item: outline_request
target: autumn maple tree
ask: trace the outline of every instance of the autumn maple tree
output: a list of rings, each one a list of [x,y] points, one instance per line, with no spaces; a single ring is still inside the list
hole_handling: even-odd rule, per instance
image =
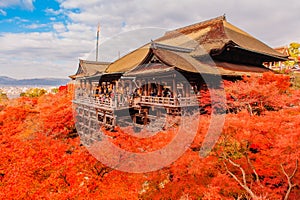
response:
[[[171,164],[153,172],[137,173],[130,173],[119,171],[103,164],[92,156],[83,144],[76,132],[73,116],[72,99],[73,95],[71,86],[62,88],[55,94],[44,94],[38,97],[20,97],[1,104],[0,109],[0,199],[204,199],[300,199],[300,172],[299,168],[300,128],[300,92],[290,86],[290,80],[288,76],[269,73],[260,76],[244,77],[241,81],[223,83],[226,94],[225,123],[219,139],[211,152],[205,157],[200,157],[199,152],[212,119],[211,112],[209,97],[209,91],[202,91],[203,97],[201,104],[205,106],[199,118],[192,122],[199,127],[193,142],[182,156]],[[180,125],[176,123],[148,138],[139,138],[134,136],[134,129],[130,127],[117,127],[114,131],[104,130],[112,143],[127,151],[136,152],[150,152],[162,148],[174,138]]]

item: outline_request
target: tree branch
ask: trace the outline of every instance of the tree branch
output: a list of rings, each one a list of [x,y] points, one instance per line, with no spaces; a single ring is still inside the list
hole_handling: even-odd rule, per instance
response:
[[[245,172],[242,167],[238,164],[232,161],[231,159],[227,158],[227,161],[234,166],[238,168],[239,168],[242,173],[243,184],[246,185],[247,185],[246,180],[246,176]]]
[[[228,168],[227,165],[223,159],[223,163],[228,174],[230,174],[239,184],[244,190],[246,190],[253,200],[257,200],[258,198],[248,186],[246,180],[246,174],[244,170],[241,166],[230,159],[224,156],[222,157],[229,162],[229,163],[238,168],[239,168],[242,173],[243,181],[240,181],[237,177],[237,176],[232,173]]]
[[[261,187],[263,188],[263,185],[261,183],[258,175],[255,168],[250,160],[250,157],[249,159],[247,152],[245,155],[248,163],[250,166],[252,170],[255,175],[256,181],[260,186]]]
[[[288,189],[285,196],[284,200],[288,200],[290,193],[293,187],[294,187],[298,184],[292,184],[292,181],[291,181],[294,176],[296,173],[298,169],[298,158],[296,161],[295,168],[292,174],[289,176],[285,170],[282,164],[280,164],[282,170],[288,181]]]
[[[247,102],[246,104],[248,107],[248,111],[250,114],[251,117],[253,114],[253,110],[250,104],[250,103]]]

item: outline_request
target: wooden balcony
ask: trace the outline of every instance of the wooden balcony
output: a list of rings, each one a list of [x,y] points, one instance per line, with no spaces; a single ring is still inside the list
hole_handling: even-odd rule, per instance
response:
[[[76,104],[79,104],[84,105],[95,108],[98,108],[106,110],[114,110],[112,109],[116,108],[115,102],[110,98],[102,99],[95,97],[90,97],[80,96],[82,97],[78,97],[74,100],[72,101]]]
[[[165,97],[147,96],[141,96],[139,101],[138,104],[146,106],[150,106],[169,107],[180,107],[195,106],[199,106],[200,98],[199,96],[187,97],[175,98],[169,97]]]

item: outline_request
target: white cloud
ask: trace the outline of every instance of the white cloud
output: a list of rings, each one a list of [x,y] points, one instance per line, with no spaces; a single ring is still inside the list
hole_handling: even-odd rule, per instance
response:
[[[94,0],[84,1],[68,0],[60,0],[57,2],[60,2],[62,7],[66,8],[66,9],[83,8],[90,8],[94,6],[99,4],[100,3],[105,2],[101,0]],[[113,2],[112,0],[111,2]]]
[[[18,34],[0,33],[1,52],[0,65],[0,72],[6,71],[13,76],[58,76],[65,76],[75,73],[78,63],[78,58],[94,59],[96,38],[96,32],[99,21],[101,25],[100,44],[100,59],[111,59],[118,56],[119,50],[122,55],[134,46],[136,47],[153,39],[163,33],[165,29],[177,28],[225,14],[229,22],[251,34],[272,46],[286,45],[292,41],[300,41],[298,11],[300,7],[300,1],[296,0],[283,1],[259,0],[246,1],[230,0],[226,1],[212,0],[208,1],[202,0],[187,0],[183,1],[165,0],[130,0],[126,1],[120,0],[90,0],[86,1],[70,0],[56,0],[61,4],[58,10],[50,9],[44,10],[52,22],[48,25],[53,27],[53,32],[39,33],[24,33]],[[20,6],[27,9],[33,9],[33,0],[12,0],[8,1],[0,1],[0,8],[15,6]],[[38,24],[31,24],[31,28],[38,27]],[[142,29],[148,27],[159,27],[151,29]],[[18,24],[24,19],[18,18]],[[62,19],[66,20],[62,22],[57,22]]]
[[[22,7],[29,10],[33,10],[34,8],[33,3],[36,1],[34,0],[21,0],[21,4],[22,2],[21,7]]]
[[[6,16],[8,14],[2,9],[0,9],[0,15]]]
[[[25,25],[24,27],[28,29],[36,29],[46,27],[49,25],[45,24],[41,24],[33,23],[29,25]]]
[[[101,0],[84,1],[70,0],[64,0],[61,4],[61,8],[66,9],[71,9],[80,8],[81,13],[74,13],[70,12],[68,15],[73,21],[83,23],[92,26],[96,26],[100,20],[103,30],[103,34],[108,35],[115,34],[126,29],[131,29],[131,27],[152,27],[175,28],[206,20],[211,18],[225,14],[230,22],[262,40],[268,44],[273,46],[277,46],[286,43],[293,38],[295,34],[291,27],[300,25],[297,15],[300,5],[299,0],[290,0],[288,2],[276,2],[269,0],[262,1],[258,0],[246,1],[230,0],[222,2],[218,0],[205,1],[203,0],[186,0],[181,2],[172,0],[146,0],[142,1],[136,0],[125,1],[119,0],[113,0],[109,1]],[[124,22],[126,23],[126,27],[121,27]]]
[[[0,1],[0,8],[5,8],[17,6],[23,9],[29,10],[33,10],[34,9],[34,5],[32,4],[36,1],[34,0],[11,0],[7,1],[3,0],[4,1]]]
[[[24,22],[26,22],[24,23],[29,22],[29,20],[18,17],[13,17],[13,18],[2,20],[1,19],[0,23],[12,23],[19,24]]]
[[[51,8],[48,8],[44,10],[45,13],[49,15],[54,15],[54,16],[63,14],[67,11],[62,9],[55,10]]]
[[[17,5],[21,3],[19,0],[13,0],[7,1],[3,0],[1,1],[0,2],[0,7],[3,8],[9,7],[15,5]]]
[[[3,52],[2,57],[6,59],[0,60],[0,69],[4,66],[10,70],[1,70],[2,73],[6,71],[7,75],[13,76],[18,78],[25,77],[43,77],[48,76],[57,77],[65,77],[73,73],[74,73],[76,67],[75,63],[78,62],[78,56],[83,54],[81,49],[90,49],[90,41],[80,41],[74,42],[74,40],[59,38],[54,33],[25,33],[17,34],[8,33],[0,35],[0,42],[2,45],[1,51]]]
[[[54,30],[58,33],[61,33],[66,32],[67,29],[66,28],[64,24],[62,23],[57,23],[53,24],[53,26]]]

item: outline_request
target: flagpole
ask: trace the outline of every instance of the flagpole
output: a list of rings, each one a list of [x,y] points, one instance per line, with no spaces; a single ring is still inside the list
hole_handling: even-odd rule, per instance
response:
[[[98,23],[97,35],[96,48],[96,61],[98,61],[98,53],[99,39],[100,27],[100,23]]]

